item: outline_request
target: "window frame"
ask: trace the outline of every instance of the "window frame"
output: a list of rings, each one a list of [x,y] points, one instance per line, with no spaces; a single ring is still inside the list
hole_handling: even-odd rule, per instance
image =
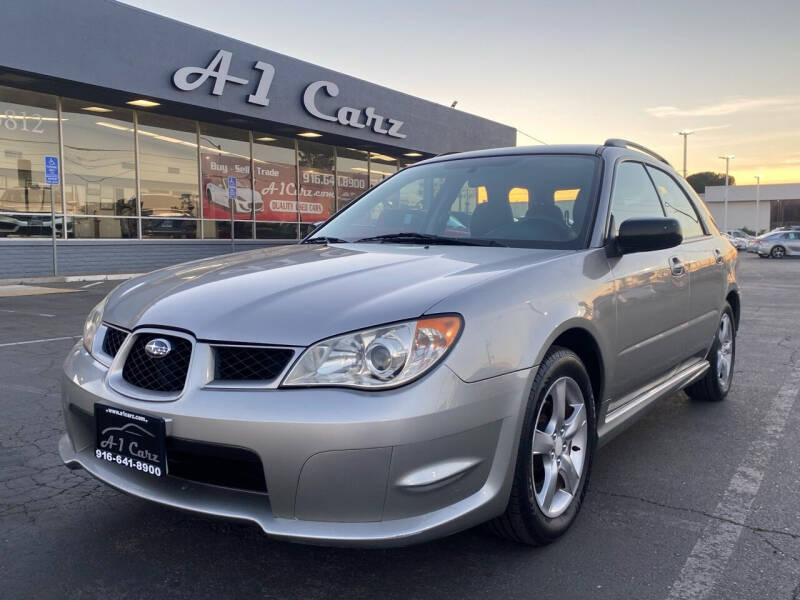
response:
[[[683,237],[682,244],[687,241],[692,241],[708,237],[711,235],[709,230],[705,222],[696,206],[681,184],[669,173],[663,169],[648,163],[643,163],[646,171],[652,183],[666,217],[666,208],[659,192],[656,184],[649,169],[657,170],[662,173],[673,182],[686,199],[696,216],[699,224],[703,233],[689,237]]]
[[[614,195],[618,181],[617,180],[620,166],[625,163],[632,163],[639,164],[643,169],[647,177],[651,184],[653,191],[664,216],[666,219],[666,211],[657,189],[654,184],[652,178],[646,169],[647,163],[633,158],[619,158],[614,165],[614,173],[608,199],[608,206],[605,230],[605,243],[608,243],[617,238],[612,230],[613,208]]]

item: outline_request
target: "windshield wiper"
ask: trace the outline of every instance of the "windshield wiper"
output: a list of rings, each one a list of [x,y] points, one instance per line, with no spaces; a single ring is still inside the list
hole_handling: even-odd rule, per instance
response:
[[[327,244],[334,243],[349,243],[349,241],[334,237],[319,236],[304,240],[300,243],[309,244],[314,244],[323,243]]]
[[[494,240],[483,240],[460,238],[456,238],[413,232],[401,232],[399,233],[386,234],[368,237],[356,240],[357,243],[364,242],[374,242],[413,243],[448,245],[483,246],[507,246]]]

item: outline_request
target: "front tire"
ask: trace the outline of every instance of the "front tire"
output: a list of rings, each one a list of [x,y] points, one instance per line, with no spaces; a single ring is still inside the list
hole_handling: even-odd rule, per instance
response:
[[[686,392],[693,400],[718,402],[725,399],[730,389],[734,370],[736,346],[736,327],[732,309],[726,301],[724,306],[715,338],[709,353],[710,368],[702,379],[686,388]]]
[[[784,247],[780,246],[776,246],[771,249],[770,256],[776,259],[781,259],[785,256],[786,252]]]
[[[520,441],[511,493],[505,513],[487,524],[488,529],[499,536],[521,543],[536,546],[547,544],[564,534],[574,521],[580,509],[590,474],[596,442],[595,403],[589,376],[579,357],[571,350],[554,346],[548,351],[537,372],[528,399]]]

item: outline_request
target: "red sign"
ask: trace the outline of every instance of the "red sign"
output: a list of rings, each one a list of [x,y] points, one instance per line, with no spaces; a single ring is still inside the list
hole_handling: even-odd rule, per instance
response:
[[[228,177],[237,177],[236,198],[233,202],[236,219],[248,220],[253,209],[256,221],[297,222],[298,216],[302,222],[316,222],[328,219],[336,211],[336,200],[333,174],[309,167],[300,167],[300,185],[298,189],[296,166],[260,160],[254,162],[254,175],[255,190],[250,189],[250,165],[246,158],[239,156],[202,152],[203,211],[206,219],[230,219],[231,201],[228,186]],[[364,173],[340,173],[337,180],[340,205],[344,205],[365,191],[369,185],[368,175]]]
[[[256,220],[286,222],[297,222],[298,217],[296,197],[297,192],[296,177],[296,166],[258,160],[254,165],[255,189],[264,201],[264,210],[256,213]]]
[[[250,188],[250,170],[249,159],[239,156],[219,153],[203,152],[201,156],[202,178],[203,210],[204,218],[213,219],[230,219],[230,205],[234,204],[234,214],[236,220],[246,220],[250,218],[251,206],[255,198],[255,207],[258,211],[259,200]],[[235,177],[237,186],[235,201],[229,198],[228,177]]]
[[[334,177],[333,173],[326,173],[310,167],[300,167],[300,214],[302,222],[311,222],[324,221],[335,212],[335,198]]]

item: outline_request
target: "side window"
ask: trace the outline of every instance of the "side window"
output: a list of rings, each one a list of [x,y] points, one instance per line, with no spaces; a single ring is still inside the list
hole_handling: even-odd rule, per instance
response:
[[[611,212],[614,224],[614,234],[618,232],[621,223],[630,218],[664,217],[664,213],[653,185],[642,164],[635,162],[623,162],[618,165],[614,185],[611,202]]]
[[[703,228],[698,215],[688,198],[677,183],[668,175],[662,171],[648,166],[648,170],[652,177],[664,205],[667,217],[678,219],[684,239],[704,235]]]

